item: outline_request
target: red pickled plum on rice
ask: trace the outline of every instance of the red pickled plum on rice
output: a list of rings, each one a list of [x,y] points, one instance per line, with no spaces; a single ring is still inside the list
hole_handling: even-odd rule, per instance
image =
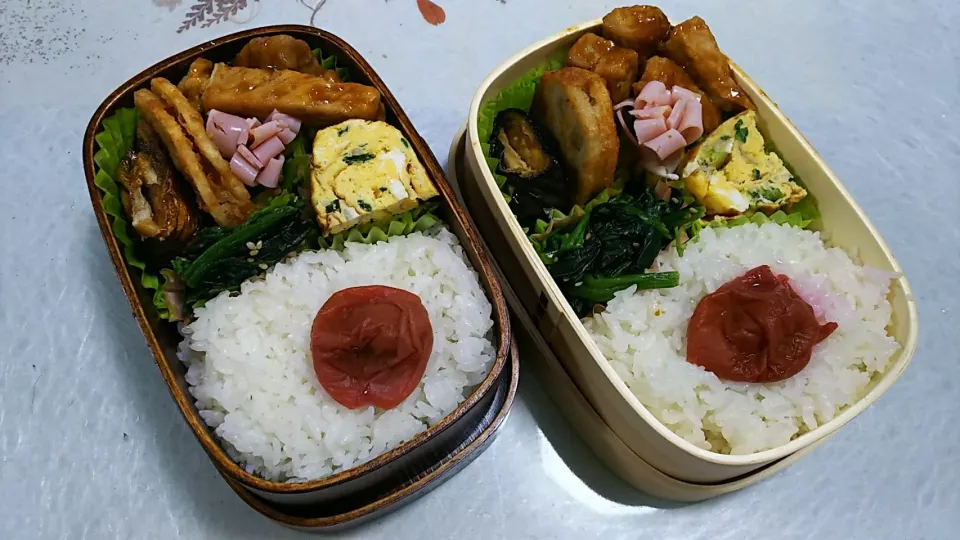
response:
[[[764,383],[785,380],[800,372],[810,361],[814,346],[828,337],[837,327],[836,323],[819,324],[813,308],[792,289],[786,276],[776,276],[767,265],[762,265],[727,283],[700,300],[688,325],[687,361],[705,368],[726,381]]]
[[[371,405],[390,410],[400,404],[416,389],[425,370],[433,347],[433,333],[428,314],[419,297],[407,291],[385,286],[362,286],[337,291],[320,309],[314,320],[311,332],[311,350],[315,372],[320,383],[335,401],[348,408],[355,409]]]

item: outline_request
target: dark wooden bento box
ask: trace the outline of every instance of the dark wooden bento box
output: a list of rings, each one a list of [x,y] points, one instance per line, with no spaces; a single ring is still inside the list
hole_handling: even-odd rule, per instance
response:
[[[503,369],[508,364],[511,346],[510,320],[504,298],[478,234],[466,217],[466,212],[455,197],[436,158],[382,80],[356,50],[336,36],[315,28],[296,25],[266,27],[242,32],[204,43],[153,65],[123,84],[108,96],[95,112],[86,130],[83,145],[84,170],[92,204],[108,251],[130,305],[162,376],[185,420],[207,454],[232,487],[241,486],[266,501],[283,505],[318,504],[376,492],[385,484],[397,485],[398,481],[422,475],[424,461],[436,461],[451,457],[451,449],[461,448],[495,405],[494,400],[505,377],[515,387],[515,378]],[[180,337],[174,325],[160,319],[153,307],[150,295],[140,284],[136,270],[127,265],[102,203],[101,193],[95,183],[94,155],[97,149],[95,139],[103,121],[118,108],[132,106],[134,91],[148,85],[151,78],[161,76],[176,81],[185,74],[190,63],[200,56],[216,61],[232,59],[250,38],[286,34],[305,41],[313,48],[319,47],[328,55],[335,55],[341,65],[348,68],[354,81],[371,85],[381,92],[387,121],[398,128],[410,142],[432,180],[439,187],[441,203],[440,215],[459,239],[493,306],[494,338],[497,354],[490,374],[458,408],[436,425],[399,447],[361,466],[315,481],[292,484],[265,480],[247,472],[230,458],[198,414],[184,378],[186,370],[176,353]],[[508,400],[499,404],[508,410],[512,399]]]
[[[461,422],[462,430],[467,435],[458,445],[439,449],[437,454],[424,456],[422,467],[410,472],[406,478],[398,477],[379,485],[376,491],[328,504],[285,506],[277,505],[256,496],[234,481],[224,475],[226,482],[248,506],[265,516],[288,527],[310,532],[332,532],[377,519],[385,513],[410,503],[425,495],[441,483],[459,472],[491,444],[508,416],[517,390],[519,374],[518,347],[515,340],[510,357],[493,395],[492,403],[484,415],[475,419],[475,423]]]

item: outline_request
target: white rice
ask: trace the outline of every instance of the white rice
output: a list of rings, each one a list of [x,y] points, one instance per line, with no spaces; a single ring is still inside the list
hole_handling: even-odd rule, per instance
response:
[[[585,326],[612,367],[641,402],[668,428],[698,447],[723,453],[747,454],[777,447],[828,421],[864,396],[878,375],[884,373],[898,345],[885,331],[891,320],[891,306],[887,298],[891,275],[857,265],[842,249],[825,247],[819,234],[788,226],[750,224],[726,229],[705,229],[680,257],[673,248],[661,252],[654,269],[680,271],[680,287],[655,291],[637,291],[633,288],[620,292],[603,313],[584,319]],[[753,384],[723,382],[711,372],[685,361],[687,324],[699,300],[725,283],[764,263],[790,278],[792,287],[812,306],[821,322],[838,322],[838,331],[815,348],[809,365],[797,375],[779,383]]]
[[[239,296],[221,295],[196,311],[196,321],[183,328],[182,358],[189,368],[185,377],[203,420],[216,431],[228,453],[250,472],[268,479],[295,482],[321,478],[366,462],[412,438],[451,413],[489,372],[496,354],[491,340],[492,308],[454,235],[444,228],[425,234],[417,233],[372,245],[348,243],[344,251],[306,252],[271,269],[264,278],[243,283]],[[400,406],[388,411],[367,407],[351,411],[332,400],[316,379],[309,350],[310,330],[317,311],[334,292],[348,287],[377,284],[396,287],[418,294],[428,312],[434,333],[433,351],[419,387]]]

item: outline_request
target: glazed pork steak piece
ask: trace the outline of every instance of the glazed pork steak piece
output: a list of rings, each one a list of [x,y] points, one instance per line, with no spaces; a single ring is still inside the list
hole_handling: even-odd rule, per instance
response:
[[[202,96],[202,104],[207,111],[215,109],[239,116],[264,118],[275,110],[300,119],[306,124],[317,127],[326,127],[350,119],[377,120],[381,106],[381,96],[375,88],[357,83],[336,83],[324,78],[289,70],[274,70],[228,66],[224,64],[216,64],[210,82]]]

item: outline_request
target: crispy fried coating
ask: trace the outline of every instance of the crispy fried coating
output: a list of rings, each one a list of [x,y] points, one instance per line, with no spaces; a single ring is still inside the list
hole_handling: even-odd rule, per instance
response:
[[[534,100],[533,115],[550,130],[559,143],[565,164],[577,183],[577,204],[584,204],[595,194],[612,185],[617,164],[619,141],[612,109],[613,105],[605,80],[591,71],[573,67],[566,67],[543,75]]]
[[[568,53],[567,65],[593,71],[605,79],[613,101],[619,102],[631,97],[631,83],[636,80],[638,73],[638,54],[632,50],[617,46],[611,41],[591,33],[586,33],[577,41]]]
[[[153,78],[151,82],[151,90],[159,96],[171,106],[176,113],[178,121],[193,141],[196,148],[207,162],[219,173],[221,180],[221,186],[229,190],[234,198],[239,201],[250,198],[246,187],[236,176],[232,171],[229,164],[222,156],[218,148],[206,131],[202,116],[192,107],[184,96],[174,85],[164,78]]]
[[[202,107],[201,96],[206,87],[209,83],[213,68],[213,63],[205,58],[197,58],[190,66],[187,74],[183,77],[177,87],[195,109],[202,112]]]
[[[665,39],[670,29],[670,24],[668,18],[659,8],[652,6],[634,6],[618,8],[613,10],[603,18],[603,37],[613,41],[617,45],[634,50],[640,55],[640,62],[644,61],[655,53],[659,44]]]

